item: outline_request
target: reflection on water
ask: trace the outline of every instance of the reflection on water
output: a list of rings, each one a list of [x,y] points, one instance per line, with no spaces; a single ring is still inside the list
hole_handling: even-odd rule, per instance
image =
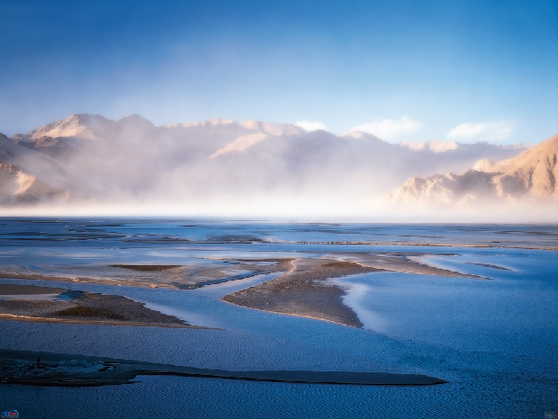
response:
[[[370,303],[373,299],[373,290],[367,283],[371,274],[361,274],[359,275],[353,275],[344,279],[333,280],[332,282],[340,285],[346,290],[347,294],[342,297],[343,303],[349,306],[358,316],[364,328],[371,330],[375,332],[384,333],[389,330],[389,323],[387,318],[381,316],[373,310],[374,305]],[[359,278],[365,283],[359,283]]]

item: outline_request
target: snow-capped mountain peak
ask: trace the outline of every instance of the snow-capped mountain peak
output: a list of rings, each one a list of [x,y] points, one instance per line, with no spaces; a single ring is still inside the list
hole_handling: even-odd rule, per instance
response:
[[[79,138],[95,140],[99,139],[98,131],[103,131],[115,122],[99,115],[81,114],[73,114],[64,119],[51,123],[30,132],[27,137],[31,140],[36,140],[45,137],[59,138],[64,137],[79,137]]]

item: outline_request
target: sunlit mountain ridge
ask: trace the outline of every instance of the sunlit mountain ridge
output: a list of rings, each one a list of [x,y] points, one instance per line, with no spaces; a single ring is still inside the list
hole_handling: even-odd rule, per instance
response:
[[[398,205],[420,205],[429,206],[436,205],[455,206],[463,204],[470,204],[475,205],[488,202],[521,202],[532,205],[541,204],[555,204],[553,209],[558,211],[558,166],[556,165],[558,157],[558,136],[555,136],[523,152],[519,156],[509,159],[495,162],[485,159],[480,160],[469,170],[461,174],[448,173],[443,175],[437,174],[426,177],[416,176],[409,179],[394,194],[393,198]]]

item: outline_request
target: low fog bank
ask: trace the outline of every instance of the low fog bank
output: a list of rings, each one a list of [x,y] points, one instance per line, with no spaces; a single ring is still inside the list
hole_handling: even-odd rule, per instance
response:
[[[92,202],[32,205],[22,205],[0,208],[0,217],[69,217],[196,218],[293,221],[371,222],[376,223],[388,222],[407,223],[485,223],[558,224],[558,215],[555,202],[537,203],[518,203],[488,202],[476,205],[465,205],[449,206],[445,205],[395,206],[383,199],[379,199],[373,202],[344,200],[329,200],[307,197],[298,198],[257,195],[240,200],[219,198],[204,202],[172,202],[134,201],[126,200],[120,203],[110,202]]]

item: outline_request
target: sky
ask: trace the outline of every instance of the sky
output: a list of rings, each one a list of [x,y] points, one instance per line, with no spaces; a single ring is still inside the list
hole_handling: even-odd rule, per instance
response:
[[[23,133],[75,113],[93,113],[116,119],[138,113],[158,125],[207,120],[220,117],[236,120],[250,119],[297,124],[308,129],[325,129],[339,135],[356,128],[392,142],[437,140],[444,141],[536,144],[558,133],[558,0],[353,0],[335,1],[283,0],[279,1],[159,0],[0,0],[0,131],[8,135]]]

